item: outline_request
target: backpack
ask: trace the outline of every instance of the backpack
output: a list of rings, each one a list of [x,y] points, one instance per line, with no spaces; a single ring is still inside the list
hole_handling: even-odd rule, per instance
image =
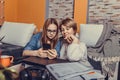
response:
[[[21,71],[20,71],[19,75],[19,79],[22,80],[49,80],[49,73],[46,69],[42,67],[41,67],[32,66],[28,67],[24,69]]]

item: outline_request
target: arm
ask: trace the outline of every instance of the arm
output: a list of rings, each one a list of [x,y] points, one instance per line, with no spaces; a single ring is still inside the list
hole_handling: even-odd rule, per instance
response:
[[[37,50],[32,51],[34,50],[24,50],[23,52],[23,56],[37,56],[38,54]]]
[[[68,46],[67,52],[67,56],[70,61],[79,61],[80,59],[87,58],[87,49],[84,43],[80,42],[82,43],[76,44],[73,43]]]
[[[69,34],[65,36],[67,37],[63,38],[68,42],[68,48],[66,48],[67,52],[66,55],[67,53],[67,58],[71,61],[77,61],[85,57],[86,56],[88,56],[84,54],[87,54],[87,49],[84,43],[80,42],[78,38],[74,35],[73,34]]]
[[[53,59],[60,56],[60,51],[61,45],[61,41],[59,40],[56,45],[55,48],[56,49],[52,49],[46,50],[46,52],[48,55],[46,56],[50,59]]]
[[[30,41],[25,47],[23,52],[23,56],[32,56],[36,54],[38,46],[37,46],[40,36],[40,34],[37,34],[33,35]]]
[[[23,56],[35,56],[43,58],[46,58],[47,56],[47,52],[46,54],[42,48],[41,48],[37,50],[24,50],[23,52]]]
[[[60,40],[59,40],[56,45],[55,49],[57,52],[57,56],[59,57],[60,56],[60,52],[61,46],[62,44]]]
[[[34,35],[33,35],[31,39],[25,47],[24,50],[34,50],[38,48],[38,46],[37,45],[41,37],[41,34],[39,33]]]

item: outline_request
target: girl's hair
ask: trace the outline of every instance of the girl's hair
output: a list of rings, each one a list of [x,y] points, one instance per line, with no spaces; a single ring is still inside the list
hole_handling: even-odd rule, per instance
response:
[[[49,41],[51,41],[50,46],[51,44],[51,49],[55,48],[56,44],[58,40],[58,32],[59,28],[58,27],[58,23],[56,19],[52,18],[48,18],[45,22],[43,26],[43,28],[41,40],[42,45],[43,43],[47,43],[48,39],[47,34],[47,29],[50,24],[55,24],[57,28],[56,34],[54,38],[51,40]]]
[[[77,31],[77,25],[75,21],[74,23],[74,20],[69,18],[65,18],[67,19],[62,20],[60,24],[60,28],[59,26],[61,32],[61,28],[63,24],[65,26],[68,27],[73,28],[74,32],[75,35]]]

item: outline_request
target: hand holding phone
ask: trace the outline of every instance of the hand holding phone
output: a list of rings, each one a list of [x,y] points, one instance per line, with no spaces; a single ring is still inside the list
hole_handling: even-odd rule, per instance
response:
[[[48,50],[48,55],[46,56],[50,59],[53,59],[57,57],[57,51],[54,49],[50,49],[52,50]]]

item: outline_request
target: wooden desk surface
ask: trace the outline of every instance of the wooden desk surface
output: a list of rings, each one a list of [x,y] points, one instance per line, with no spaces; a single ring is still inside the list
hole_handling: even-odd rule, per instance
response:
[[[68,60],[56,59],[49,59],[45,58],[33,57],[29,57],[24,59],[23,58],[23,62],[34,65],[34,64],[39,65],[45,66],[49,64],[59,63],[70,62]]]

